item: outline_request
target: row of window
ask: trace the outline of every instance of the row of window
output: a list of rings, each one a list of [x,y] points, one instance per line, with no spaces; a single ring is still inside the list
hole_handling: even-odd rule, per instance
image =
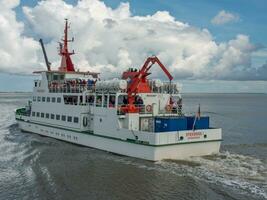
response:
[[[64,121],[70,122],[79,123],[79,118],[77,117],[68,116],[64,115],[54,114],[39,112],[34,112],[33,110],[32,115],[32,117],[38,117],[50,119],[54,119]]]
[[[51,131],[45,130],[41,128],[40,129],[41,132],[45,132],[46,134],[51,133],[49,134],[54,135],[55,133],[56,136],[67,137],[67,139],[71,140],[72,138],[72,136],[71,135],[67,135],[66,133],[66,135],[63,133],[59,134],[61,133]],[[77,136],[73,136],[73,140],[74,140],[78,141],[78,137]],[[29,124],[28,123],[28,127],[30,127],[33,125]],[[38,129],[39,129],[39,127],[35,125],[35,128]]]
[[[39,97],[34,96],[33,99],[33,101],[44,102],[49,102],[56,103],[54,102],[61,103],[61,97],[56,97],[58,98],[54,97],[43,97],[37,96]]]

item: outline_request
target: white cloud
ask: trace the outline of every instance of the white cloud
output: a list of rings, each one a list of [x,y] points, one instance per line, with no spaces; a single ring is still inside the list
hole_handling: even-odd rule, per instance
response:
[[[12,9],[19,5],[19,0],[1,0],[0,3],[0,71],[15,73],[19,73],[24,72],[27,70],[31,70],[38,65],[38,61],[36,52],[39,47],[37,42],[31,38],[23,35],[24,25],[23,23],[16,20],[16,15],[14,10]]]
[[[253,55],[254,57],[258,57],[267,58],[267,49],[265,48],[264,48],[260,49],[260,50],[253,53]]]
[[[81,70],[88,70],[101,72],[103,76],[108,77],[118,75],[125,69],[132,66],[136,67],[140,67],[148,56],[157,55],[176,78],[191,79],[218,79],[245,80],[252,77],[256,77],[256,72],[251,65],[251,56],[256,50],[255,46],[251,43],[248,36],[239,34],[233,39],[229,41],[221,43],[216,43],[210,33],[207,29],[198,29],[182,22],[178,21],[166,11],[159,11],[151,15],[145,16],[133,16],[131,12],[129,3],[121,3],[119,7],[115,9],[106,6],[103,1],[93,0],[86,0],[78,1],[77,5],[70,5],[61,0],[49,0],[45,1],[41,1],[34,7],[23,7],[23,11],[26,17],[28,32],[31,32],[50,41],[46,46],[49,58],[55,67],[59,65],[59,59],[56,49],[57,42],[62,36],[64,24],[64,18],[70,18],[72,30],[71,34],[76,38],[73,47],[77,52],[73,57],[75,66]],[[3,48],[0,45],[0,52],[11,53],[14,64],[7,68],[1,62],[0,67],[1,71],[11,71],[15,69],[27,73],[31,72],[33,67],[37,68],[41,61],[44,68],[43,58],[40,56],[41,52],[36,41],[29,37],[23,35],[23,24],[16,21],[14,11],[11,10],[13,7],[5,10],[13,16],[12,26],[9,29],[1,28],[0,31],[7,31],[16,33],[15,40],[19,48],[26,44],[28,46],[24,48],[25,53],[19,55],[13,51],[9,51],[7,46]],[[163,76],[161,71],[156,68],[152,70],[156,76]],[[263,75],[259,79],[266,79],[267,75]],[[0,42],[3,38],[0,34]],[[21,42],[30,40],[30,42]]]
[[[224,11],[226,10],[222,10],[211,20],[212,24],[217,25],[221,25],[232,22],[236,22],[239,21],[239,16],[236,14],[235,14],[228,12]]]

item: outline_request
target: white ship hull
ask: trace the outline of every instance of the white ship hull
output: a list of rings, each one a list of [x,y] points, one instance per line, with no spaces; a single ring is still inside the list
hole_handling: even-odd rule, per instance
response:
[[[173,159],[177,160],[181,159],[185,159],[192,156],[199,156],[215,154],[219,152],[221,140],[221,129],[217,129],[209,130],[208,134],[216,136],[215,139],[206,140],[206,141],[201,140],[180,142],[178,143],[159,145],[142,144],[116,138],[112,138],[108,136],[99,135],[64,129],[51,126],[43,125],[36,123],[29,122],[22,120],[18,120],[19,125],[20,129],[27,132],[36,133],[45,136],[54,138],[72,143],[77,144],[110,152],[122,155],[153,161],[157,161],[165,159]]]

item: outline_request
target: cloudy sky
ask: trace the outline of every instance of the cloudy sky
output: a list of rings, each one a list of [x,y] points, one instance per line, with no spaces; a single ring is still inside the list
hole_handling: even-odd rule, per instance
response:
[[[48,0],[44,1],[28,0],[0,0],[0,91],[30,91],[32,86],[32,80],[37,78],[31,75],[32,71],[45,69],[42,53],[38,41],[42,37],[46,46],[49,59],[54,69],[58,67],[60,59],[57,53],[57,44],[62,35],[65,17],[71,21],[71,35],[75,37],[75,41],[71,46],[77,53],[72,57],[76,68],[81,70],[102,72],[102,78],[117,77],[125,69],[129,67],[140,67],[148,56],[157,55],[178,81],[182,83],[184,92],[267,92],[267,7],[266,0],[223,0],[219,1],[207,0],[200,1],[196,0],[181,1],[175,0],[151,0],[147,1],[133,0],[105,0],[101,1],[95,0]],[[153,70],[153,77],[165,78],[161,71],[156,66]]]

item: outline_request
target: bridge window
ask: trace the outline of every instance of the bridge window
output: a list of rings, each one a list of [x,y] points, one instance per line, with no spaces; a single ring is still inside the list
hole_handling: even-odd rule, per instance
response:
[[[40,117],[40,113],[38,112],[36,113],[37,117]]]
[[[41,113],[41,118],[44,118],[44,113]]]
[[[35,112],[32,112],[32,116],[35,117]]]
[[[51,119],[54,119],[55,117],[55,115],[53,114],[51,114]]]
[[[62,121],[66,121],[66,116],[64,115],[62,115],[61,119]]]
[[[46,113],[46,118],[49,118],[49,113]]]
[[[39,95],[37,98],[38,103],[39,102],[41,101],[41,97]]]
[[[50,97],[47,97],[47,102],[50,102]]]
[[[59,96],[57,99],[57,103],[61,103],[61,98]]]
[[[53,80],[57,81],[58,80],[64,80],[64,74],[53,74]]]
[[[36,101],[36,97],[34,95],[33,97],[33,101]]]
[[[42,98],[42,102],[45,102],[45,99],[47,98],[43,97]]]
[[[55,103],[55,99],[56,101],[55,97],[52,97],[52,102]]]

